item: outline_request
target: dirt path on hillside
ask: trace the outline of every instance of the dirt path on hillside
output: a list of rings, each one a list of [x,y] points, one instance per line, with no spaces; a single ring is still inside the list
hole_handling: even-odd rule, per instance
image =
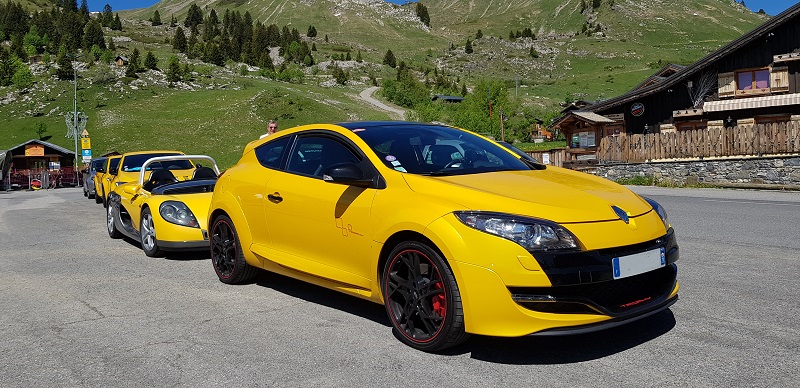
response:
[[[380,88],[376,86],[368,88],[364,90],[359,94],[359,98],[369,103],[382,110],[389,112],[392,117],[399,120],[405,120],[405,110],[399,107],[395,106],[390,106],[372,97],[374,92]]]

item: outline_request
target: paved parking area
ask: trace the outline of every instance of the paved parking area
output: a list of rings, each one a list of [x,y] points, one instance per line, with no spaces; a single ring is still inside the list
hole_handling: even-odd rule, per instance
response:
[[[632,324],[599,333],[558,338],[475,338],[445,354],[426,354],[406,347],[393,337],[382,306],[264,272],[253,285],[227,286],[217,280],[206,254],[185,254],[153,259],[145,256],[135,242],[107,238],[103,208],[82,196],[81,188],[31,192],[0,192],[0,386],[12,387],[49,386],[479,386],[762,386],[783,387],[796,385],[800,371],[800,282],[797,269],[800,264],[800,193],[634,188],[666,206],[682,247],[679,271],[682,298],[670,310]]]

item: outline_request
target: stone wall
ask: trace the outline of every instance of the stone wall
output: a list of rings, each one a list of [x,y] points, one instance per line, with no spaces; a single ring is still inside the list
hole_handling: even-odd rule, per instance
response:
[[[662,162],[610,165],[599,165],[590,173],[612,180],[626,179],[643,176],[656,178],[658,182],[680,185],[712,184],[721,185],[761,185],[800,186],[800,156],[793,156],[703,160]]]

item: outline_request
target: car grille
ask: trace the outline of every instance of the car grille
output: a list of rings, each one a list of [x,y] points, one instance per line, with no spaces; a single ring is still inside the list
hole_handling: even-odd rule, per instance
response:
[[[648,309],[652,306],[660,304],[668,298],[675,285],[677,271],[676,266],[672,264],[662,268],[642,274],[621,279],[601,282],[572,285],[549,287],[509,287],[513,299],[520,305],[528,309],[541,312],[574,314],[578,313],[595,314],[599,313],[611,316],[616,316],[632,315]]]

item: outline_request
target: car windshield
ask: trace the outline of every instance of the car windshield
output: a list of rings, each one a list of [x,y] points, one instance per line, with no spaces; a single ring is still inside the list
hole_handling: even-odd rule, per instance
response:
[[[531,168],[513,155],[495,144],[469,132],[447,126],[423,124],[399,124],[388,123],[380,125],[371,125],[364,128],[352,128],[353,132],[363,139],[383,162],[388,167],[398,171],[423,175],[456,175],[515,170],[530,170]]]
[[[153,153],[151,154],[145,154],[129,155],[124,158],[122,169],[123,172],[131,172],[140,171],[142,166],[148,159],[156,157],[182,155],[175,153]],[[156,162],[148,166],[147,170],[164,169],[174,170],[187,169],[195,168],[189,160],[172,160],[170,161]]]

